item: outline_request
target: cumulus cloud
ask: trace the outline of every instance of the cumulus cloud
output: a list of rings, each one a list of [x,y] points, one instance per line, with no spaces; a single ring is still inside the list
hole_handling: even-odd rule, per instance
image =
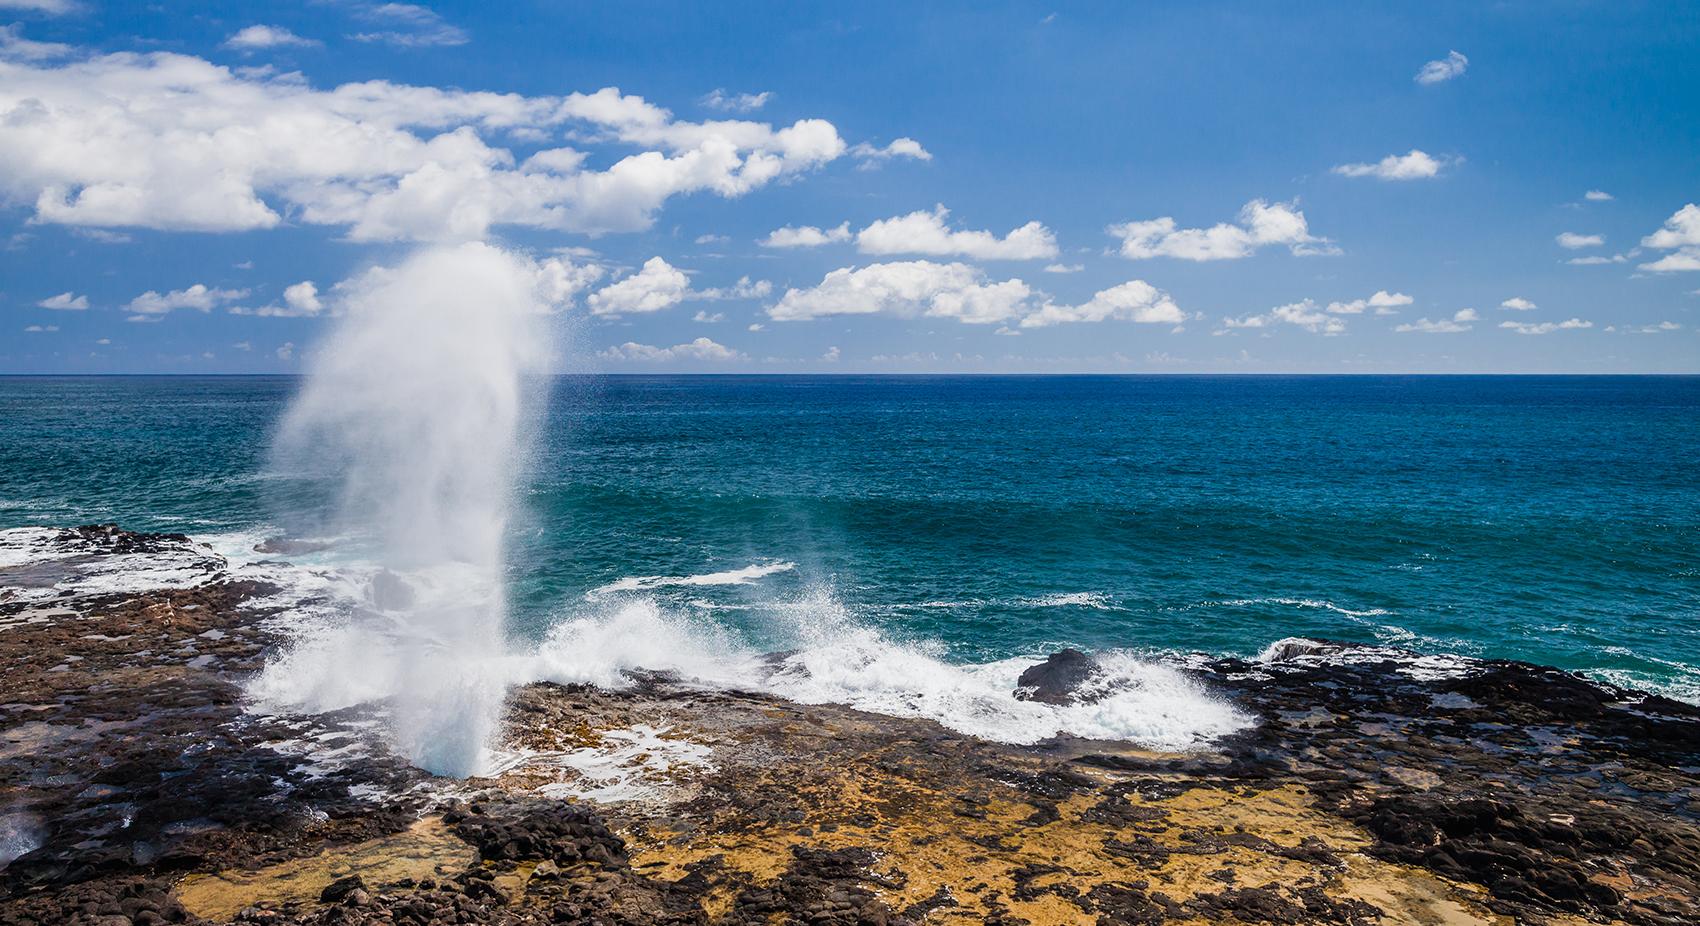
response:
[[[772,294],[772,283],[765,280],[753,280],[747,275],[739,278],[733,286],[702,289],[693,289],[686,273],[658,256],[649,259],[639,270],[612,283],[591,295],[587,301],[592,315],[609,316],[652,313],[666,309],[685,301],[710,301],[736,299],[762,299]],[[698,312],[697,321],[705,320],[703,313]]]
[[[1642,247],[1672,252],[1655,261],[1639,265],[1640,269],[1657,272],[1700,271],[1700,207],[1690,202],[1671,216],[1658,231],[1641,239]]]
[[[279,47],[310,47],[322,44],[314,40],[301,37],[285,27],[257,24],[242,29],[228,38],[223,44],[227,47],[240,50],[255,50]]]
[[[1610,201],[1615,198],[1607,192],[1600,190],[1588,190],[1584,195],[1584,199],[1588,201]]]
[[[89,301],[86,295],[76,295],[70,290],[39,301],[37,305],[42,308],[55,310],[74,311],[80,311],[89,309]]]
[[[603,288],[590,296],[588,302],[592,315],[615,315],[649,313],[666,309],[683,301],[689,289],[689,277],[657,255],[646,261],[640,270]]]
[[[156,52],[103,55],[55,66],[11,60],[0,65],[0,201],[33,207],[33,221],[79,226],[225,231],[274,227],[286,212],[297,223],[343,227],[351,240],[472,240],[503,224],[591,234],[647,229],[668,198],[698,192],[733,198],[842,157],[847,147],[830,122],[806,118],[784,128],[739,119],[691,123],[616,87],[552,98],[465,91],[369,81],[319,91],[298,75],[256,70],[236,72],[195,57]],[[521,160],[499,139],[535,139],[565,131],[582,146],[638,147],[599,170],[588,166],[589,152],[569,147],[547,148]]]
[[[916,140],[906,137],[899,137],[882,148],[865,142],[857,144],[850,151],[851,155],[857,159],[863,169],[875,168],[888,161],[899,158],[923,161],[931,161],[933,156]]]
[[[1572,258],[1565,261],[1568,265],[1586,266],[1625,263],[1629,260],[1628,256],[1623,253],[1609,256],[1594,255]]]
[[[1601,246],[1605,241],[1604,236],[1596,234],[1584,234],[1566,231],[1558,235],[1555,240],[1560,247],[1573,250]]]
[[[251,308],[238,306],[230,309],[231,314],[267,317],[308,317],[317,316],[326,309],[325,303],[321,300],[318,288],[313,281],[302,281],[285,288],[282,304],[273,303],[257,308]]]
[[[790,289],[767,313],[774,320],[791,321],[841,315],[885,314],[901,317],[951,318],[967,324],[1004,324],[1018,321],[1022,327],[1041,327],[1056,324],[1120,319],[1138,322],[1180,324],[1186,316],[1165,293],[1137,279],[1097,293],[1087,302],[1077,306],[1060,305],[1041,299],[1023,280],[987,281],[982,270],[963,263],[938,263],[920,260],[872,264],[861,268],[842,268],[829,272],[818,286],[807,289]]]
[[[772,92],[728,94],[723,88],[717,88],[699,100],[704,107],[720,111],[747,113],[760,109],[770,101],[773,96]]]
[[[442,16],[430,8],[413,4],[391,2],[360,5],[353,8],[355,15],[373,25],[373,29],[352,34],[348,38],[363,42],[385,44],[406,48],[440,47],[466,44],[471,39],[464,30],[445,21]]]
[[[55,325],[45,325],[34,324],[26,326],[23,330],[27,333],[47,333],[56,332],[60,329]]]
[[[1025,260],[1054,258],[1058,252],[1053,232],[1037,221],[1031,221],[1011,231],[1001,238],[989,231],[953,230],[945,223],[950,211],[941,204],[930,211],[923,210],[874,222],[856,234],[857,251],[873,255],[918,254],[933,256],[959,256],[985,260]]]
[[[1083,264],[1074,264],[1052,263],[1043,268],[1045,273],[1062,274],[1070,274],[1079,272],[1085,269]]]
[[[1280,324],[1294,325],[1307,331],[1329,335],[1342,334],[1346,329],[1345,320],[1321,310],[1313,300],[1306,299],[1299,302],[1278,306],[1266,313],[1225,318],[1224,323],[1227,329],[1255,329],[1270,328]]]
[[[1207,229],[1179,228],[1172,217],[1112,225],[1107,230],[1108,234],[1121,239],[1120,255],[1130,259],[1165,257],[1202,261],[1245,258],[1266,246],[1285,246],[1296,256],[1339,253],[1327,239],[1311,235],[1304,214],[1292,203],[1271,203],[1254,199],[1242,208],[1235,223],[1221,223]]]
[[[170,291],[166,293],[150,290],[132,299],[128,305],[128,310],[133,313],[131,320],[152,320],[178,309],[192,309],[206,313],[216,307],[246,297],[249,291],[245,289],[222,289],[198,283],[184,289]]]
[[[819,285],[808,289],[789,289],[767,313],[774,320],[789,321],[839,315],[878,314],[955,318],[963,322],[981,324],[1007,321],[1019,315],[1033,291],[1020,279],[987,283],[981,270],[962,263],[943,264],[922,260],[902,262],[878,263],[859,268],[840,268],[827,273]]]
[[[696,237],[693,242],[698,245],[710,245],[727,243],[730,239],[726,236],[710,233],[706,233]]]
[[[1368,297],[1342,302],[1330,302],[1325,309],[1329,313],[1339,315],[1350,315],[1361,314],[1372,308],[1377,315],[1388,315],[1395,314],[1398,307],[1406,306],[1413,303],[1414,299],[1406,294],[1379,290]]]
[[[1331,169],[1333,173],[1348,177],[1370,177],[1381,180],[1398,181],[1432,178],[1438,176],[1444,167],[1451,163],[1455,163],[1456,159],[1438,159],[1418,149],[1413,149],[1405,155],[1389,155],[1374,163],[1353,163],[1338,165]]]
[[[1414,77],[1415,82],[1424,85],[1433,85],[1453,79],[1465,73],[1468,65],[1468,57],[1454,50],[1444,58],[1430,61],[1424,64]]]
[[[700,337],[690,342],[669,347],[659,347],[633,342],[628,342],[602,351],[599,356],[605,360],[650,363],[667,363],[687,361],[708,362],[732,362],[746,359],[743,354],[705,337]]]
[[[1527,311],[1536,309],[1537,305],[1533,302],[1527,299],[1520,297],[1513,297],[1505,300],[1500,304],[1502,308],[1515,311]]]
[[[1467,308],[1456,312],[1450,319],[1431,320],[1425,317],[1415,322],[1396,326],[1395,331],[1403,333],[1457,333],[1471,330],[1474,322],[1479,321],[1480,317],[1474,309]]]
[[[291,342],[285,342],[276,349],[275,356],[282,361],[291,361],[294,355],[295,345]]]
[[[757,242],[761,247],[776,248],[806,248],[823,246],[827,244],[848,241],[852,237],[847,221],[834,228],[824,229],[813,226],[786,226],[775,230]]]
[[[1499,328],[1515,331],[1520,334],[1529,335],[1545,335],[1556,331],[1567,330],[1587,329],[1593,327],[1593,322],[1576,318],[1572,318],[1561,322],[1530,323],[1511,321],[1500,322]]]
[[[1023,328],[1043,327],[1055,324],[1112,320],[1123,320],[1139,323],[1180,325],[1187,317],[1167,293],[1141,280],[1133,280],[1096,293],[1085,303],[1075,306],[1061,306],[1048,303],[1020,321]]]

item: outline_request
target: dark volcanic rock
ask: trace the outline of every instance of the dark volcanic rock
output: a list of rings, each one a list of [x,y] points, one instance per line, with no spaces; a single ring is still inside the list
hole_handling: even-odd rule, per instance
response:
[[[1053,653],[1043,662],[1027,669],[1019,676],[1016,698],[1059,705],[1074,703],[1079,688],[1086,682],[1100,674],[1101,670],[1094,659],[1082,651],[1070,648]]]

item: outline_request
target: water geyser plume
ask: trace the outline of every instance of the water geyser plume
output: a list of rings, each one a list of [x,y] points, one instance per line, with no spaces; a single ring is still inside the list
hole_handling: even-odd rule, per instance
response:
[[[308,378],[282,423],[276,451],[281,466],[332,476],[338,487],[337,528],[373,542],[373,556],[383,568],[369,591],[369,604],[390,621],[379,628],[347,626],[274,659],[254,686],[259,698],[310,710],[329,710],[387,695],[393,708],[395,742],[415,764],[434,772],[460,776],[476,773],[497,719],[505,687],[499,667],[505,643],[504,542],[526,430],[541,390],[534,383],[548,362],[545,275],[537,264],[484,243],[422,249],[394,268],[376,268],[342,286],[344,315],[309,364]]]

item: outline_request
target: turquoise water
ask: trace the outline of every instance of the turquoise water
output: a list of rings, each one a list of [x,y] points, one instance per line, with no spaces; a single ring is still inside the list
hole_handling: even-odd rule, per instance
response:
[[[619,587],[640,589],[674,609],[761,641],[774,605],[826,594],[861,622],[968,663],[1039,652],[1061,645],[1249,654],[1284,636],[1307,635],[1544,662],[1700,700],[1700,377],[830,377],[576,377],[558,381],[528,464],[511,559],[514,633],[533,636]],[[115,521],[128,527],[205,534],[264,531],[293,520],[287,485],[266,475],[269,433],[297,384],[290,378],[0,378],[0,526]]]

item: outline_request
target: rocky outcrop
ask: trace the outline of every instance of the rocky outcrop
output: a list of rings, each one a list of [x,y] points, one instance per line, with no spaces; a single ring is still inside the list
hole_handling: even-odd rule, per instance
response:
[[[31,584],[0,604],[0,795],[19,855],[0,872],[0,923],[117,925],[195,922],[300,924],[553,923],[1103,923],[1222,922],[1303,924],[1620,922],[1658,926],[1700,922],[1700,709],[1546,668],[1511,662],[1439,660],[1385,648],[1292,639],[1257,659],[1191,663],[1197,682],[1258,718],[1257,725],[1197,753],[1154,753],[1124,744],[1060,739],[1028,748],[981,742],[924,722],[695,687],[652,675],[619,692],[538,683],[512,692],[505,736],[519,757],[496,778],[459,782],[430,778],[391,757],[359,714],[276,719],[245,713],[239,685],[273,643],[262,629],[269,588],[231,574],[188,538],[93,528],[29,535],[58,564],[21,573]],[[1091,655],[1065,650],[1021,676],[1033,699],[1068,704],[1096,675]],[[134,555],[174,558],[188,586],[115,591],[107,569]],[[631,799],[602,805],[573,798],[590,793]]]

